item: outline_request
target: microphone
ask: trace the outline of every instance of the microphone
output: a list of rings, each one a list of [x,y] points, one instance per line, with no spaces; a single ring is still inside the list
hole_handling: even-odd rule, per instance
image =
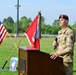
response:
[[[54,46],[54,50],[55,50],[57,46],[58,45]],[[57,42],[57,40],[59,39],[55,38],[56,44]]]

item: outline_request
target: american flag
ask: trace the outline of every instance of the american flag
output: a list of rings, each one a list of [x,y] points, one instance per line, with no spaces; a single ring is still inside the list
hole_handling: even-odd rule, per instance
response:
[[[2,43],[7,33],[7,31],[3,24],[0,22],[0,45]]]

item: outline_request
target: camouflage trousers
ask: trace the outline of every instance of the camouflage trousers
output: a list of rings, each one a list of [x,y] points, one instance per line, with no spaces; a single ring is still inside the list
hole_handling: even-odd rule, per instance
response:
[[[73,75],[73,64],[71,63],[63,63],[63,75]]]

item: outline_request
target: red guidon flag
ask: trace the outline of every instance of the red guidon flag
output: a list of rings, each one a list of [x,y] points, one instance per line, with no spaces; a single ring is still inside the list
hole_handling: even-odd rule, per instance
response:
[[[3,24],[0,22],[0,45],[4,39],[6,35],[7,31]]]
[[[39,34],[39,21],[40,15],[38,14],[32,22],[25,32],[25,34],[31,46],[31,47],[35,48],[40,49],[40,45]]]

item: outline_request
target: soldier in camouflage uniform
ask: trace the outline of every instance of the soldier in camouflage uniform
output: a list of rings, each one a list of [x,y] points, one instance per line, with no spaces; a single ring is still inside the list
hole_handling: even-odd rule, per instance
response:
[[[56,50],[57,48],[56,52],[51,53],[50,56],[51,59],[56,59],[56,57],[62,57],[63,59],[63,75],[73,75],[73,54],[74,50],[73,52],[74,48],[75,36],[73,30],[69,28],[68,28],[67,24],[68,26],[69,19],[67,15],[60,15],[59,18],[59,22],[62,29],[58,32],[58,38],[57,42],[55,41],[53,42],[53,46],[57,46]]]

